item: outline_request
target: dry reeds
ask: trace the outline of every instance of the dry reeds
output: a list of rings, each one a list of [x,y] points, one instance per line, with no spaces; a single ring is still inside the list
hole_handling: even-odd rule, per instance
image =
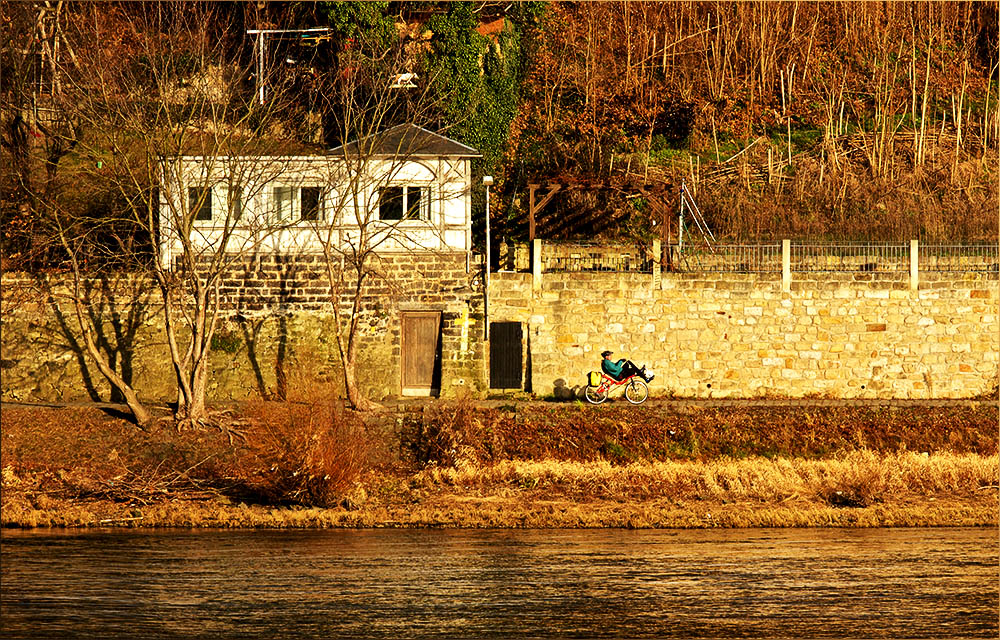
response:
[[[93,410],[5,409],[2,416],[2,524],[9,526],[203,526],[220,527],[441,526],[537,527],[856,526],[987,524],[996,520],[998,465],[995,410],[960,407],[897,410],[751,411],[740,408],[686,414],[612,407],[584,411],[574,406],[485,409],[468,400],[362,422],[357,415],[329,402],[253,402],[239,416],[248,440],[233,445],[218,431],[135,430],[130,424]]]
[[[828,457],[860,449],[890,452],[899,450],[991,454],[997,453],[996,412],[988,406],[927,408],[915,407],[897,410],[849,407],[823,409],[740,406],[722,409],[699,410],[682,414],[665,407],[645,406],[640,410],[610,405],[595,411],[568,405],[528,405],[511,412],[479,407],[459,407],[445,404],[420,416],[403,436],[403,447],[414,452],[417,463],[449,466],[464,458],[482,464],[513,459],[583,461],[602,459],[617,464],[646,460],[770,457],[805,458]]]
[[[418,473],[413,481],[421,486],[510,487],[545,490],[593,498],[648,498],[657,496],[680,500],[743,501],[778,503],[794,498],[826,502],[834,506],[866,506],[895,500],[902,496],[923,496],[944,493],[963,495],[997,486],[998,457],[972,454],[920,454],[904,452],[885,454],[868,451],[856,451],[825,460],[749,458],[699,461],[656,461],[617,466],[605,461],[583,462],[547,461],[507,461],[487,466],[466,462],[454,468],[431,468]]]
[[[696,196],[717,238],[737,242],[782,238],[889,240],[917,238],[942,243],[996,241],[997,186],[993,168],[998,162],[1000,121],[996,105],[996,7],[989,3],[962,2],[913,4],[862,2],[840,5],[818,2],[768,4],[675,2],[671,3],[552,3],[530,56],[515,139],[521,146],[510,154],[528,174],[615,177],[677,186],[682,179]],[[559,238],[636,233],[623,225],[597,227],[590,221],[615,219],[620,198],[607,191],[596,204],[562,194],[547,208]],[[675,211],[673,197],[656,204]]]

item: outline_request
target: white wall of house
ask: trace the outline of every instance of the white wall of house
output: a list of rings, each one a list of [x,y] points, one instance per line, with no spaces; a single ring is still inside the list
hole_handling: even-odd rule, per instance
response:
[[[468,157],[415,157],[402,160],[371,158],[363,164],[347,163],[341,156],[210,157],[188,156],[161,159],[160,232],[161,265],[168,268],[182,251],[180,233],[189,233],[192,247],[198,252],[215,252],[225,244],[226,252],[299,254],[322,253],[324,244],[348,254],[362,246],[380,252],[458,252],[471,250],[471,169]]]

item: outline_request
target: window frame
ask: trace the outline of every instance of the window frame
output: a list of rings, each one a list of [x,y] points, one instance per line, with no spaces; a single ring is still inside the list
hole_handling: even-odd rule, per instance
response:
[[[301,185],[273,184],[269,192],[270,200],[269,212],[273,222],[288,224],[309,223],[321,222],[325,220],[325,203],[326,191],[322,185],[314,184]],[[306,217],[303,200],[306,190],[315,190],[316,197],[313,215]],[[286,200],[278,198],[278,192],[287,190],[288,196],[288,216],[283,218],[280,214],[283,209],[278,205]]]
[[[192,217],[192,223],[212,222],[214,218],[213,187],[209,186],[191,187],[189,186],[187,191],[188,201],[188,210]]]
[[[319,222],[325,220],[323,203],[324,197],[324,191],[322,187],[317,185],[303,186],[299,188],[299,196],[298,200],[299,206],[299,212],[298,221],[303,222]],[[307,212],[306,205],[306,191],[315,192],[315,200]]]
[[[230,215],[232,223],[237,223],[241,221],[245,212],[245,204],[243,196],[244,190],[243,185],[232,185],[227,188],[227,197],[228,215]]]
[[[410,222],[420,222],[429,223],[431,219],[431,199],[432,187],[430,183],[391,183],[377,188],[378,197],[377,204],[377,221],[395,224]],[[385,191],[391,189],[402,189],[400,208],[401,213],[399,218],[387,218],[383,216],[383,195]],[[411,214],[410,193],[411,189],[419,190],[420,195],[415,215]]]

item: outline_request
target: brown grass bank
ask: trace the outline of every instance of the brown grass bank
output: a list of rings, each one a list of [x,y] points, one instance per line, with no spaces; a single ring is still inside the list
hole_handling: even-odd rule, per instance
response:
[[[177,432],[166,423],[146,433],[97,410],[5,409],[2,415],[2,522],[3,526],[380,527],[389,526],[518,527],[997,526],[997,409],[971,406],[880,411],[853,408],[821,411],[730,409],[678,413],[667,408],[634,408],[521,405],[489,410],[471,403],[436,403],[415,411],[362,421],[356,415],[324,405],[252,404],[228,421],[247,436],[232,443],[217,430]]]

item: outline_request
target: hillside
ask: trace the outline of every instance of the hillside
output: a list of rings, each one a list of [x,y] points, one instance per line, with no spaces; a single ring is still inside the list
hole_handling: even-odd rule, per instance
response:
[[[675,218],[676,197],[653,203],[636,195],[635,183],[665,183],[673,190],[683,181],[692,189],[716,234],[736,240],[782,237],[874,239],[921,238],[939,243],[995,239],[997,227],[998,74],[997,5],[993,3],[680,3],[553,3],[547,6],[528,49],[525,80],[504,170],[517,183],[531,178],[602,178],[621,188],[575,191],[558,198],[548,213],[557,218],[572,216],[583,222],[578,230],[561,228],[565,234],[620,230],[637,237],[662,232],[650,223]],[[582,211],[594,211],[592,225]]]
[[[27,4],[5,4],[2,26],[5,81],[0,97],[5,162],[1,177],[5,260],[45,244],[46,230],[38,228],[47,208],[98,218],[117,214],[92,160],[104,152],[100,137],[122,124],[102,121],[102,113],[130,102],[129,113],[163,111],[174,132],[184,128],[212,137],[223,128],[284,143],[335,143],[358,133],[343,125],[337,94],[365,68],[416,73],[414,90],[398,92],[383,124],[414,120],[483,151],[475,171],[495,176],[491,208],[496,239],[525,239],[529,184],[567,184],[539,215],[540,234],[547,239],[611,237],[640,241],[675,238],[679,186],[688,185],[718,237],[733,241],[796,239],[906,240],[946,243],[994,241],[997,236],[1000,133],[1000,47],[997,2],[884,3],[530,2],[434,2],[233,4],[119,5],[99,12],[87,2],[46,9]],[[257,45],[246,29],[325,29],[321,32],[269,36],[265,73],[267,92],[284,100],[263,114],[253,113],[259,82]],[[225,123],[187,106],[198,92],[226,98]],[[475,193],[476,236],[482,243],[483,194]],[[170,53],[154,55],[139,45],[152,37]],[[150,72],[172,89],[150,92]],[[386,90],[373,85],[365,89],[372,96]],[[88,97],[108,92],[104,104]],[[282,121],[262,126],[262,116]]]

